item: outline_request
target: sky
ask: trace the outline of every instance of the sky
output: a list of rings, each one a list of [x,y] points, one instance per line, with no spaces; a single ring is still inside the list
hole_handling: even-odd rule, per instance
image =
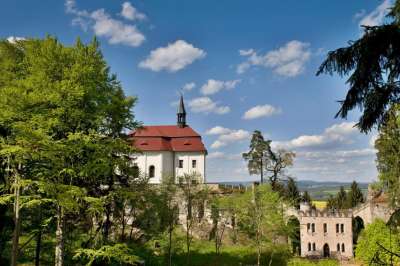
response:
[[[360,113],[355,109],[346,120],[333,118],[339,108],[337,101],[344,98],[347,90],[346,77],[323,75],[316,77],[315,73],[329,51],[345,46],[362,35],[361,25],[377,25],[383,23],[391,1],[365,0],[341,0],[329,1],[311,0],[253,1],[225,0],[179,1],[133,0],[129,1],[109,0],[86,1],[82,0],[5,0],[0,3],[0,37],[13,41],[19,38],[42,38],[49,34],[55,36],[66,45],[72,45],[78,37],[87,43],[97,36],[106,61],[121,82],[126,94],[138,97],[138,103],[133,110],[136,119],[147,125],[176,124],[176,105],[180,92],[184,94],[188,124],[201,135],[208,150],[207,165],[207,180],[211,182],[226,181],[236,182],[258,180],[259,176],[250,176],[241,155],[248,150],[251,135],[254,130],[260,130],[266,139],[271,139],[275,149],[282,148],[295,152],[296,158],[292,167],[285,173],[299,180],[371,182],[377,178],[375,162],[376,157],[373,143],[377,133],[362,134],[353,126]]]

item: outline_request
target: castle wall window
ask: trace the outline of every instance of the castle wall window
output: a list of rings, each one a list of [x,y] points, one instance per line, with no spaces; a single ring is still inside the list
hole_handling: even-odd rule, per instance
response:
[[[316,251],[316,245],[317,244],[313,243],[313,251]]]
[[[156,166],[152,165],[149,167],[149,177],[152,178],[155,176],[155,167]]]
[[[192,168],[196,168],[197,166],[197,161],[196,160],[192,160]]]
[[[336,233],[339,233],[339,224],[336,224]]]
[[[345,246],[343,242],[342,245],[342,252],[345,252]]]
[[[344,233],[344,224],[341,224],[341,233]]]
[[[183,168],[183,160],[179,160],[178,165],[179,168]]]
[[[327,225],[325,222],[323,225],[324,233],[327,233]]]
[[[311,225],[312,231],[313,234],[315,231],[315,225],[313,222]]]
[[[340,244],[338,242],[337,247],[337,252],[340,252]]]
[[[310,223],[307,223],[307,232],[311,231],[310,230],[310,225],[311,227]]]
[[[308,251],[311,251],[311,243],[308,243]]]

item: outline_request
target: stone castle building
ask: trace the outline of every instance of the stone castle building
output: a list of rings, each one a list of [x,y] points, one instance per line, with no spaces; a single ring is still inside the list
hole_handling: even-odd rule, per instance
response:
[[[389,206],[387,198],[385,194],[373,195],[370,190],[367,201],[353,209],[334,211],[330,211],[326,210],[322,211],[311,208],[308,204],[301,204],[300,210],[287,210],[287,216],[298,219],[300,227],[300,255],[303,257],[335,257],[339,259],[348,259],[354,257],[354,243],[357,239],[357,235],[362,228],[376,219],[379,218],[387,222],[393,213]],[[354,224],[358,224],[358,228],[353,228]]]
[[[181,96],[178,108],[176,125],[164,125],[144,126],[137,130],[131,133],[133,144],[140,152],[134,155],[133,167],[137,167],[140,173],[149,178],[149,182],[156,184],[161,183],[163,177],[166,176],[176,178],[176,182],[179,182],[178,178],[182,178],[185,174],[189,174],[196,178],[195,182],[206,183],[206,161],[207,151],[200,135],[187,125],[186,120],[186,114],[183,97]]]

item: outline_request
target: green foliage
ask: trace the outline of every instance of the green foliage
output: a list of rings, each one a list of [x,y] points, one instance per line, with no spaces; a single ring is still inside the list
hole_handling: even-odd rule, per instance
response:
[[[314,261],[305,259],[301,259],[297,258],[289,261],[288,266],[337,266],[339,265],[338,261],[330,259],[325,259]]]
[[[400,106],[399,104],[392,107],[388,114],[388,118],[379,131],[379,135],[375,143],[375,148],[378,150],[377,155],[377,166],[379,173],[379,179],[382,186],[390,196],[392,206],[395,208],[400,208],[400,183],[399,179],[400,173]]]
[[[384,249],[390,250],[395,253],[400,254],[400,236],[399,232],[395,231],[390,232],[389,228],[383,221],[378,219],[372,223],[367,225],[365,229],[361,233],[359,237],[357,246],[355,252],[357,260],[358,259],[369,265],[374,262],[375,263],[371,265],[390,265],[390,254]],[[393,256],[394,265],[398,265],[400,262],[400,257]],[[380,261],[382,264],[377,263]]]
[[[358,107],[362,110],[362,114],[357,125],[362,132],[368,132],[375,125],[380,126],[385,120],[388,114],[388,110],[392,105],[400,102],[400,88],[399,84],[400,70],[400,24],[399,20],[400,14],[400,1],[396,1],[393,9],[389,16],[392,19],[390,23],[378,26],[365,26],[365,31],[361,38],[355,41],[349,42],[349,46],[338,49],[329,53],[326,59],[321,65],[316,75],[327,73],[332,74],[335,72],[342,76],[350,75],[347,81],[349,88],[346,97],[341,103],[341,107],[336,117],[347,118],[348,112]]]
[[[87,266],[96,265],[104,265],[105,262],[107,266],[108,265],[119,265],[126,264],[133,265],[141,260],[139,257],[134,255],[134,251],[125,244],[116,244],[111,246],[109,245],[102,246],[101,248],[96,250],[94,249],[78,249],[75,254],[73,258],[74,260],[82,262]]]
[[[343,186],[341,186],[339,192],[334,196],[330,195],[328,199],[326,208],[332,210],[337,210],[353,208],[360,204],[364,202],[364,197],[361,190],[358,185],[356,181],[353,181],[350,189],[347,193]]]
[[[285,197],[293,207],[299,209],[301,198],[300,193],[298,189],[297,185],[294,179],[290,177],[289,176],[285,192]]]
[[[248,162],[248,170],[251,175],[255,174],[259,174],[261,178],[261,183],[265,182],[264,181],[264,171],[270,174],[268,177],[271,185],[274,191],[280,191],[283,196],[284,189],[279,179],[283,176],[286,168],[292,166],[295,155],[296,154],[280,149],[274,152],[271,147],[271,140],[265,140],[261,132],[257,130],[255,130],[252,136],[249,149],[250,148],[249,152],[242,154],[243,158]]]

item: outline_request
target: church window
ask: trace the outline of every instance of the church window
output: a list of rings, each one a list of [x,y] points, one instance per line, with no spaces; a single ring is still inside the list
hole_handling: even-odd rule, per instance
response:
[[[309,233],[310,229],[310,223],[307,223],[307,230]]]
[[[339,233],[339,224],[336,224],[336,233]]]
[[[316,245],[317,244],[313,243],[313,251],[316,251]]]
[[[156,166],[152,165],[149,167],[149,177],[152,178],[155,176],[155,167]]]
[[[178,165],[179,168],[183,168],[183,160],[179,160]]]
[[[344,224],[341,224],[341,233],[344,233]]]
[[[192,168],[196,168],[197,166],[197,161],[196,160],[192,160]]]
[[[340,252],[340,244],[338,242],[337,247],[337,252]]]
[[[325,223],[323,224],[324,232],[325,233],[327,233],[327,224]]]
[[[345,252],[345,246],[343,242],[342,245],[342,252]]]
[[[308,243],[308,251],[311,251],[311,243]]]
[[[311,225],[312,229],[312,233],[316,232],[315,231],[315,224],[313,222]]]

